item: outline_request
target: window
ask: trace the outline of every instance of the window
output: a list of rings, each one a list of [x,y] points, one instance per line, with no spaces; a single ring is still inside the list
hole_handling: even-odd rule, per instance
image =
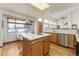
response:
[[[11,19],[8,19],[8,32],[15,32],[15,20]]]
[[[8,32],[15,32],[15,24],[11,23],[8,23]]]
[[[34,28],[33,25],[34,27],[33,22],[27,23],[26,22],[26,21],[21,20],[9,19],[8,20],[8,31],[9,33],[13,33],[26,32],[34,32]]]
[[[24,24],[16,24],[16,32],[22,32],[26,31],[25,26]]]
[[[9,33],[16,32],[22,32],[26,31],[25,27],[25,23],[27,22],[24,21],[12,19],[8,19],[8,31]]]
[[[44,22],[44,31],[47,31],[52,30],[56,28],[56,22],[54,21],[45,19]]]
[[[46,18],[44,21],[44,29],[45,31],[49,30],[49,22]]]

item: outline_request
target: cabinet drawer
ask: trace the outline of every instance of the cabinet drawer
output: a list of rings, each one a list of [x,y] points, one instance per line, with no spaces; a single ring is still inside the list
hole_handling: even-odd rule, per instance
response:
[[[32,41],[32,44],[35,44],[43,41],[43,38],[39,38],[41,39],[36,39]]]
[[[32,56],[43,56],[43,42],[39,42],[41,43],[34,44],[32,47]]]

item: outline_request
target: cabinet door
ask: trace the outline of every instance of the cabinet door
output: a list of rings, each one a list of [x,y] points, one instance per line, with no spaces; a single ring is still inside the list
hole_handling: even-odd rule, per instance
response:
[[[67,47],[68,47],[68,37],[69,35],[68,34],[64,34],[64,39],[63,37],[64,41],[64,46]]]
[[[30,45],[31,42],[24,38],[23,43],[23,56],[31,56],[31,43]]]
[[[43,56],[43,42],[39,42],[39,43],[33,45],[32,48],[32,56]]]
[[[76,42],[75,39],[75,35],[69,35],[69,47],[74,48],[75,42]]]
[[[48,37],[44,38],[44,55],[46,55],[49,51],[50,47],[50,43]]]
[[[55,33],[49,33],[52,35],[49,36],[50,42],[57,43],[57,34]]]
[[[62,38],[61,34],[58,34],[57,37],[57,42],[60,46],[62,42],[61,40]]]

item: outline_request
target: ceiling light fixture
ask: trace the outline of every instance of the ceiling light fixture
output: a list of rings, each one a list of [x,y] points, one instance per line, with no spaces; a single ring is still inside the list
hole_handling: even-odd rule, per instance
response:
[[[41,10],[43,10],[47,9],[50,5],[46,3],[31,3],[32,5]]]
[[[38,18],[38,21],[41,22],[42,22],[42,18]]]

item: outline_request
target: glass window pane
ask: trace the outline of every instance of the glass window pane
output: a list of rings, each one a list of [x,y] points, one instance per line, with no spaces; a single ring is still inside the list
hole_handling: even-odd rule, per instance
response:
[[[16,31],[18,32],[22,32],[26,31],[25,25],[23,24],[16,24]]]
[[[46,18],[44,21],[45,23],[49,23],[49,22]]]
[[[8,23],[8,32],[15,32],[15,24],[11,23]]]
[[[25,21],[17,20],[16,19],[16,23],[27,23]]]
[[[13,19],[8,19],[8,22],[15,22],[15,20]]]
[[[14,28],[15,26],[15,24],[8,23],[8,27],[10,28]]]

